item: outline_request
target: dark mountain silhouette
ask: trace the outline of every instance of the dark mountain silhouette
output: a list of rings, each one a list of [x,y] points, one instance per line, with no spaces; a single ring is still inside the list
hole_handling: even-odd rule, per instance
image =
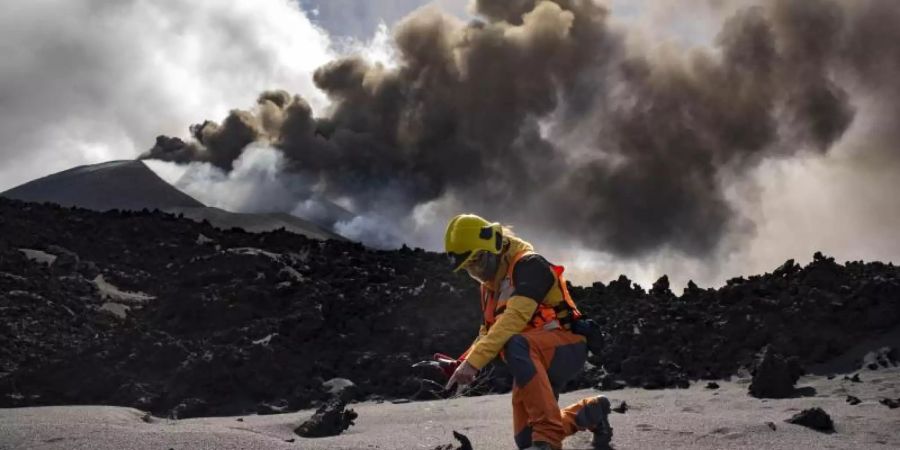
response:
[[[327,221],[319,223],[284,213],[261,213],[251,214],[230,212],[219,208],[209,207],[166,182],[139,160],[122,160],[90,165],[80,166],[31,181],[1,193],[2,197],[33,202],[47,202],[69,207],[79,207],[98,211],[121,210],[158,210],[179,214],[196,221],[207,221],[214,226],[224,229],[236,227],[251,232],[264,232],[280,228],[315,239],[345,239],[331,230]],[[319,202],[335,220],[342,219],[351,214],[330,203]],[[340,210],[347,214],[339,215]]]
[[[137,160],[122,160],[90,165],[80,166],[31,181],[1,193],[0,196],[26,201],[55,203],[66,207],[75,206],[100,211],[105,211],[114,209],[127,210],[156,209],[202,207],[206,205],[173,187],[157,175],[142,162]]]

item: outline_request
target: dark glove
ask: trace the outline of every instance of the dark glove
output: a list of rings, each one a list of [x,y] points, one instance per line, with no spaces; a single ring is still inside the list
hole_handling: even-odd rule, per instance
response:
[[[604,347],[605,337],[601,326],[591,319],[582,318],[574,322],[571,327],[572,332],[586,337],[588,350],[595,355],[600,355]]]

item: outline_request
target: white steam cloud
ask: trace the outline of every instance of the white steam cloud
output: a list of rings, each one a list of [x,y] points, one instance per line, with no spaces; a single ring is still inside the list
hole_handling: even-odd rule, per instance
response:
[[[284,159],[281,153],[270,147],[259,144],[253,144],[246,148],[239,158],[235,161],[233,170],[226,172],[210,164],[193,162],[185,165],[179,165],[153,160],[144,162],[165,180],[208,206],[218,207],[226,210],[252,213],[263,212],[279,212],[290,211],[296,207],[298,197],[309,197],[310,193],[305,188],[311,182],[284,170]]]

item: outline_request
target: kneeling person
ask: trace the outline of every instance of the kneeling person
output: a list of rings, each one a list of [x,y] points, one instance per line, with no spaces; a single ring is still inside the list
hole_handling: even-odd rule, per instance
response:
[[[578,431],[588,430],[594,432],[594,447],[605,448],[613,435],[608,419],[610,409],[609,400],[602,396],[586,398],[561,410],[557,404],[559,391],[582,370],[588,353],[585,338],[571,331],[571,324],[582,317],[567,290],[562,267],[551,264],[534,251],[530,244],[516,237],[506,228],[474,215],[464,214],[455,217],[449,222],[445,236],[445,249],[452,259],[454,271],[464,270],[480,284],[483,320],[479,335],[460,359],[461,363],[451,377],[447,387],[470,384],[480,370],[498,355],[506,362],[514,378],[512,397],[514,436],[516,444],[520,449],[560,450],[564,438]]]

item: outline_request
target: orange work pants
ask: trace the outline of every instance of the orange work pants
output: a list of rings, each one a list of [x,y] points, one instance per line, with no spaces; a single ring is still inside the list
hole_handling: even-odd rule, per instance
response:
[[[557,402],[559,391],[581,371],[586,360],[587,350],[584,337],[564,329],[546,330],[525,332],[511,337],[504,347],[503,356],[514,378],[512,397],[514,434],[516,444],[520,449],[531,446],[533,441],[544,441],[556,449],[562,447],[563,438],[585,429],[588,425],[577,413],[588,403],[588,398],[560,410]]]

